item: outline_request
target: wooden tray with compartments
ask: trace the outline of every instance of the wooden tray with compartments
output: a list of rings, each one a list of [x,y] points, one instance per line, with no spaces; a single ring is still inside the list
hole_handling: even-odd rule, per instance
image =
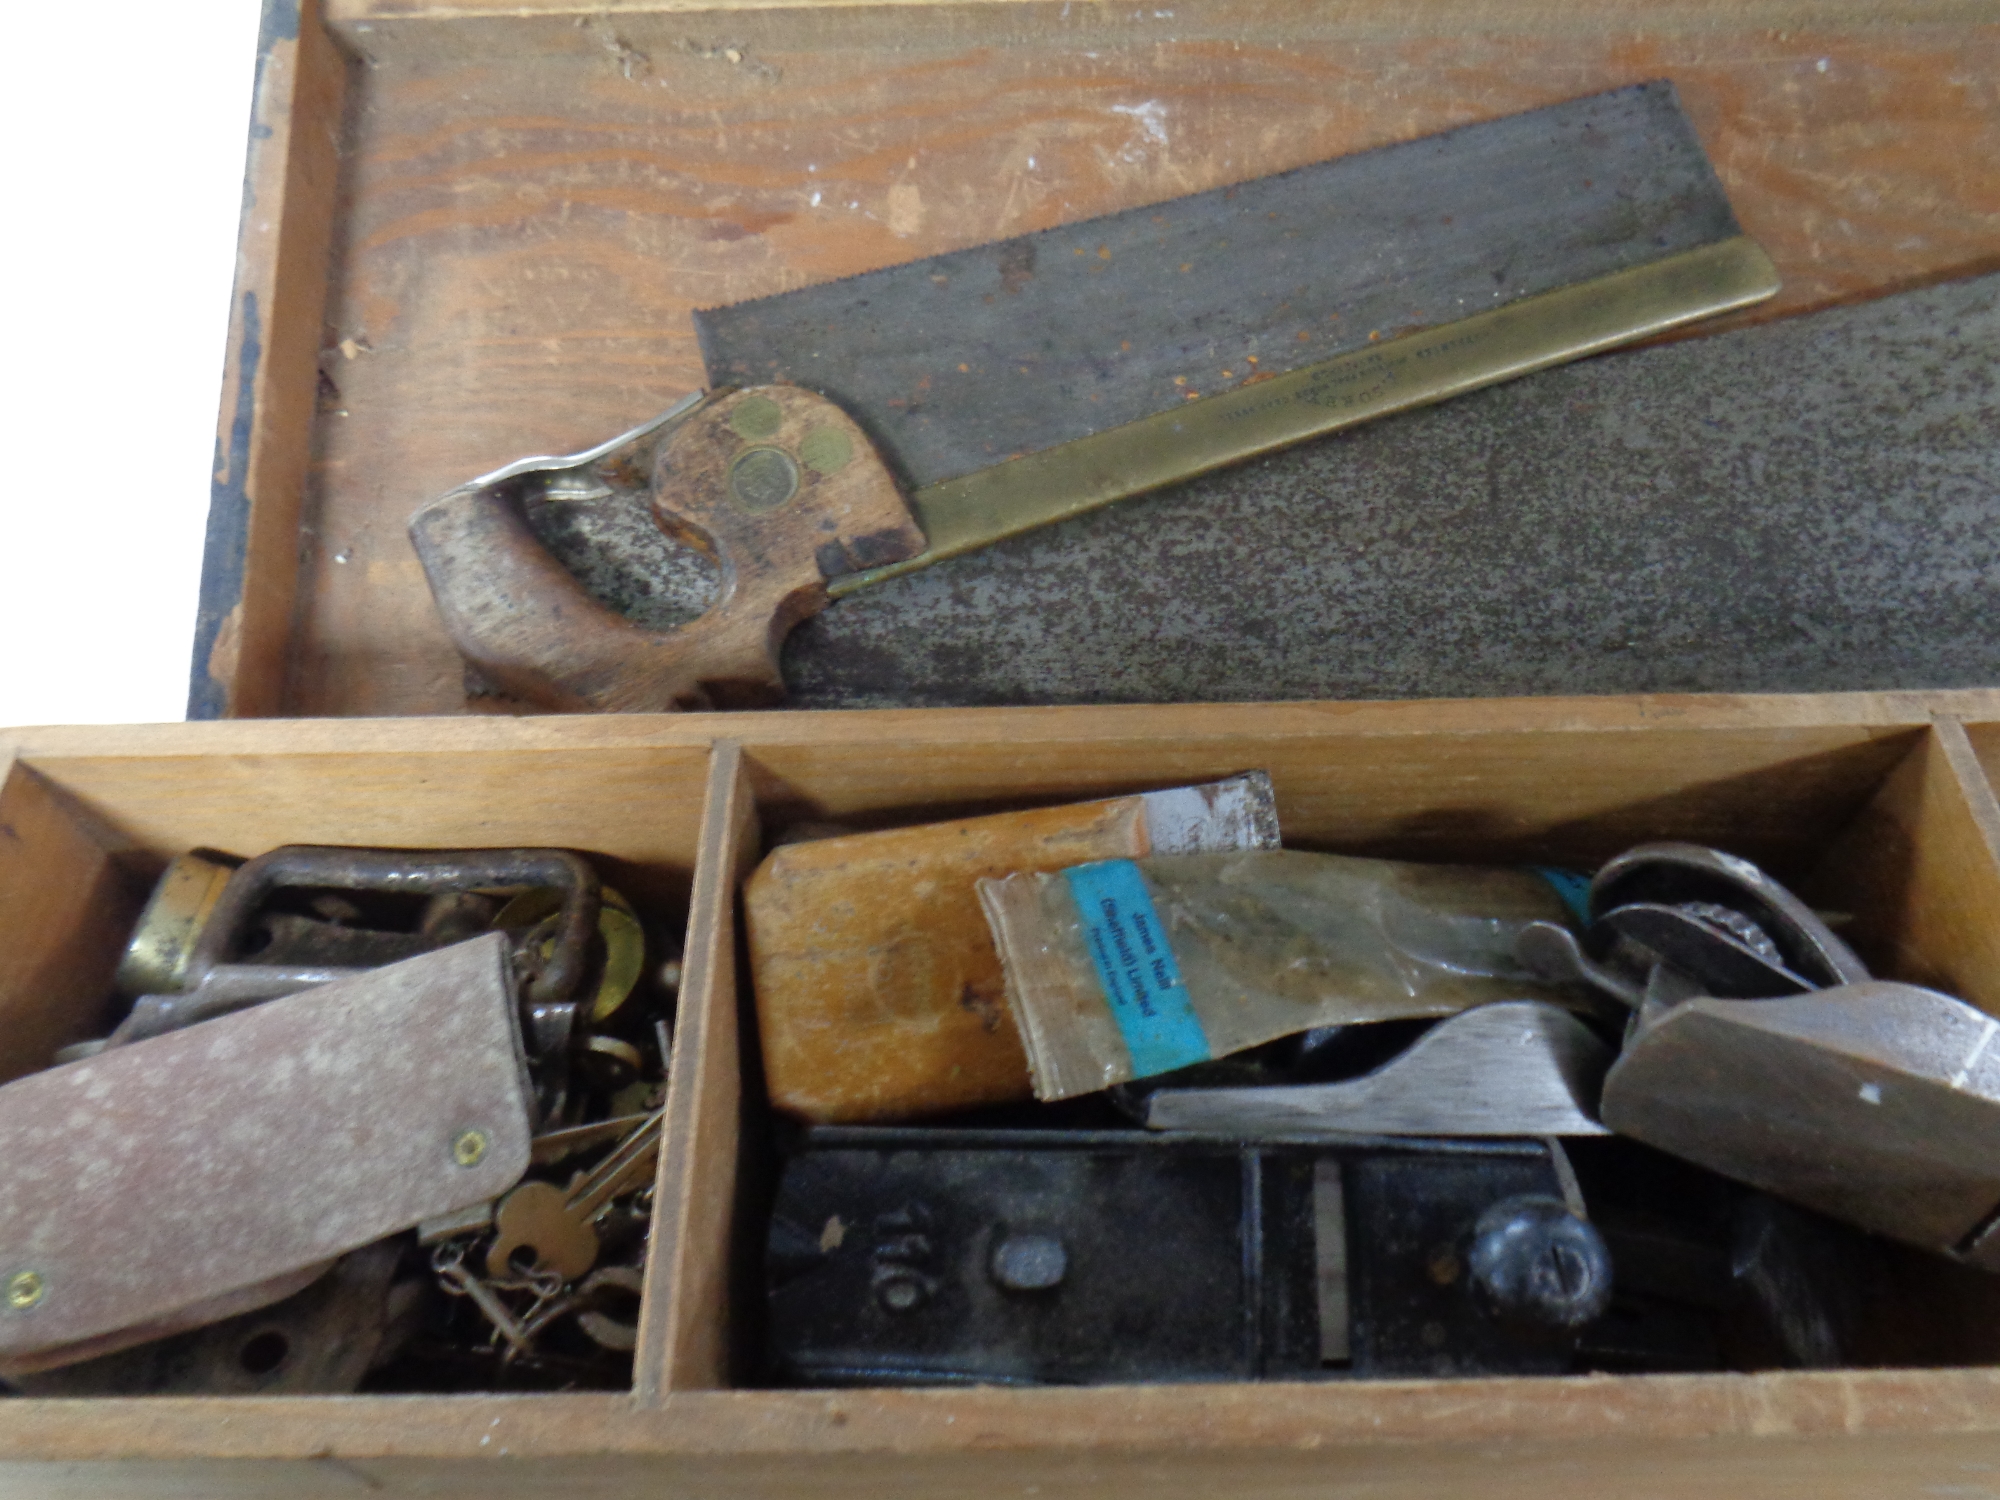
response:
[[[418,504],[523,454],[576,452],[644,421],[704,382],[689,312],[1173,197],[1629,83],[1670,77],[1748,233],[1770,251],[1784,282],[1777,298],[1706,332],[2000,268],[2000,26],[1985,0],[1612,0],[1580,9],[1550,0],[1348,0],[1306,7],[1279,0],[894,0],[268,0],[191,699],[191,717],[436,715],[494,708],[471,700],[404,530]],[[1505,691],[1745,690],[1753,679],[1637,674],[1571,679],[1545,671]],[[1757,689],[1984,685],[1960,674],[1756,679]],[[1008,649],[1005,600],[981,602],[975,577],[950,608],[974,611],[991,649]],[[1412,687],[1386,676],[1370,697],[1493,692],[1471,665],[1462,686]],[[1326,697],[1325,678],[1302,668],[1255,696]],[[1092,701],[1076,693],[1011,693],[983,701]],[[1201,695],[1142,686],[1139,698]]]
[[[2000,690],[1935,694],[1499,700],[1386,703],[207,724],[0,733],[0,1071],[15,1077],[94,1028],[126,924],[165,858],[195,844],[246,855],[290,841],[425,846],[554,844],[593,854],[635,900],[689,902],[688,946],[635,1388],[630,1394],[0,1400],[0,1488],[11,1496],[424,1494],[1182,1496],[1319,1492],[1405,1497],[1956,1494],[1982,1492],[2000,1457],[2000,1281],[1910,1253],[1911,1345],[1929,1366],[1766,1374],[813,1392],[751,1388],[754,1362],[733,1307],[757,1291],[743,1210],[767,1181],[766,1129],[736,938],[736,890],[768,831],[805,817],[876,826],[1269,770],[1288,841],[1305,848],[1421,857],[1589,863],[1644,838],[1719,842],[1857,917],[1851,935],[1878,972],[1937,985],[2000,1014]]]

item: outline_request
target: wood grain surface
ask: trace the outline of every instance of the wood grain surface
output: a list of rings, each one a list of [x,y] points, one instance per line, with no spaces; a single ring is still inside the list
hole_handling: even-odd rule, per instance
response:
[[[643,1318],[634,1369],[635,1391],[640,1403],[656,1404],[669,1389],[708,1389],[728,1386],[732,1369],[731,1258],[736,1242],[744,1083],[738,1023],[739,994],[735,892],[760,850],[752,801],[738,746],[722,740],[713,753],[704,803],[697,877],[677,1011],[666,1128],[674,1149],[663,1150],[656,1196],[655,1253],[649,1256]]]
[[[10,937],[0,944],[0,1084],[46,1065],[57,1047],[99,1033],[113,974],[143,903],[147,883],[134,871],[121,868],[91,819],[42,775],[0,751],[0,905]]]
[[[1374,1382],[1348,1386],[1333,1403],[1325,1386],[1272,1384],[939,1391],[684,1393],[649,1411],[622,1397],[263,1399],[252,1423],[202,1400],[10,1401],[0,1405],[0,1480],[10,1497],[313,1497],[373,1493],[450,1500],[563,1493],[608,1500],[651,1495],[909,1500],[939,1496],[1161,1497],[1323,1495],[1335,1484],[1374,1500],[1480,1495],[1495,1500],[1683,1500],[1692,1493],[1818,1500],[1870,1500],[1975,1487],[2000,1455],[2000,1374],[1973,1370],[1798,1373],[1727,1378],[1617,1377]]]
[[[238,249],[191,676],[190,713],[199,716],[278,714],[281,710],[296,594],[302,503],[311,457],[322,313],[327,298],[329,252],[338,210],[341,134],[347,63],[321,25],[316,0],[267,0],[261,31]]]
[[[1852,914],[1852,927],[1844,933],[1876,974],[1939,988],[1993,1015],[2000,1015],[2000,925],[1992,914],[2000,902],[2000,813],[1962,723],[1947,717],[1910,753],[1829,848],[1820,867],[1802,884],[1801,895],[1824,909]]]
[[[1281,742],[1304,736],[1348,735],[1407,739],[1485,732],[1678,729],[1779,731],[1847,728],[1860,734],[1921,728],[1939,714],[1960,718],[1981,743],[1988,725],[2000,722],[2000,688],[1761,694],[1645,694],[1354,701],[1003,707],[936,710],[543,716],[515,718],[424,718],[249,720],[122,725],[0,727],[0,752],[29,760],[108,768],[121,761],[204,756],[497,752],[647,751],[735,740],[753,746],[924,746],[975,741],[1042,743],[1116,741],[1135,738],[1205,740],[1248,732]]]
[[[787,844],[771,853],[743,888],[743,911],[766,1089],[775,1108],[816,1123],[891,1122],[1032,1097],[1028,1062],[976,881],[1020,871],[1053,871],[1095,860],[1142,857],[1152,852],[1143,800],[1127,798]]]
[[[523,453],[575,451],[657,411],[702,381],[689,312],[1210,187],[1655,76],[1673,78],[1744,226],[1774,254],[1787,288],[1757,316],[1777,316],[1993,266],[2000,255],[2000,27],[1976,6],[1610,5],[1580,16],[1530,4],[1296,7],[1228,0],[1124,8],[988,3],[914,7],[705,10],[556,6],[513,17],[482,7],[344,0],[334,14],[342,39],[360,55],[346,118],[342,183],[286,711],[314,715],[454,713],[467,707],[459,665],[401,531],[413,508],[452,485]]]
[[[70,761],[46,773],[82,815],[94,819],[147,877],[138,881],[142,898],[153,874],[173,853],[204,846],[246,858],[287,843],[442,848],[550,846],[588,850],[602,857],[605,880],[636,901],[679,904],[686,900],[693,871],[707,754],[705,745],[612,749],[580,754],[575,747],[511,755],[419,745],[378,753],[289,754],[275,749],[209,756],[185,743],[163,754]]]
[[[1968,725],[1968,740],[1973,753],[1981,768],[1990,792],[2000,799],[2000,725]]]

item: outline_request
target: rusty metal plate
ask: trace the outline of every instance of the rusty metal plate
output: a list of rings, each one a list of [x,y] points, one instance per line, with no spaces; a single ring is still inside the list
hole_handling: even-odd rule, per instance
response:
[[[0,1374],[27,1371],[111,1350],[205,1320],[227,1298],[245,1311],[244,1291],[269,1283],[267,1302],[296,1289],[298,1273],[379,1238],[506,1191],[529,1164],[532,1104],[505,937],[497,933],[37,1074],[0,1087]]]

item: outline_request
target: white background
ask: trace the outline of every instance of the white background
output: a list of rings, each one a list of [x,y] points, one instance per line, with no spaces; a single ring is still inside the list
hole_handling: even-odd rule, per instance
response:
[[[183,718],[233,270],[259,11],[257,0],[98,0],[87,6],[8,5],[4,33],[8,68],[0,105],[0,288],[7,302],[0,379],[0,725],[171,720]]]

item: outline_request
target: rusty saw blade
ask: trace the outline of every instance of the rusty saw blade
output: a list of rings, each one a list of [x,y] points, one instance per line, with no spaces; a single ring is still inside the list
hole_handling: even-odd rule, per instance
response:
[[[909,559],[831,579],[833,597],[1008,536],[1388,413],[1424,405],[1770,297],[1779,283],[1769,257],[1744,235],[1670,83],[1658,81],[1604,93],[1199,194],[694,315],[712,386],[799,384],[827,396],[858,421],[906,488],[929,545]]]

